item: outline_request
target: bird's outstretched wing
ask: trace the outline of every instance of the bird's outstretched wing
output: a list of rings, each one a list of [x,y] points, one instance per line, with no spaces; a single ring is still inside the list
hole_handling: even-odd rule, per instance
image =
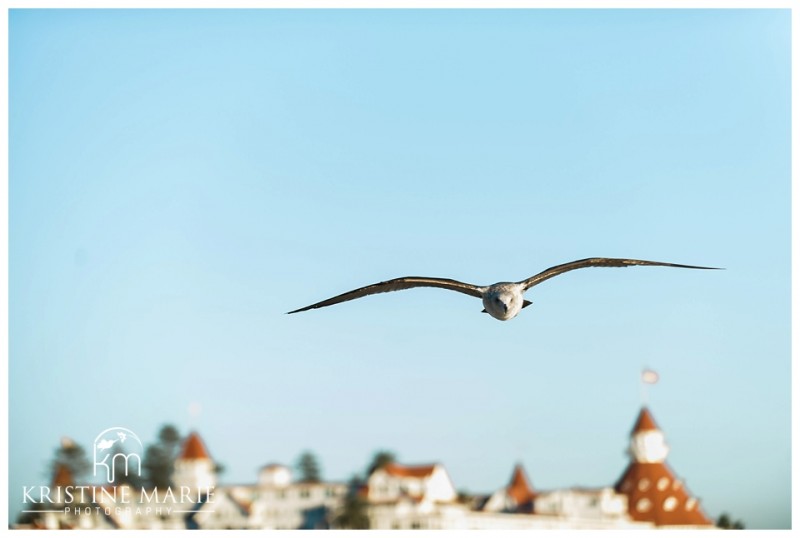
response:
[[[475,297],[481,298],[484,288],[450,279],[409,276],[398,278],[374,284],[353,290],[322,301],[287,313],[290,314],[328,306],[374,294],[396,291],[418,287],[430,287],[441,288],[459,292]]]
[[[641,266],[659,266],[683,268],[696,269],[708,269],[717,270],[721,268],[686,265],[643,260],[611,258],[587,258],[555,266],[547,269],[525,280],[518,282],[523,285],[523,289],[526,290],[546,280],[572,270],[590,267],[618,267]]]

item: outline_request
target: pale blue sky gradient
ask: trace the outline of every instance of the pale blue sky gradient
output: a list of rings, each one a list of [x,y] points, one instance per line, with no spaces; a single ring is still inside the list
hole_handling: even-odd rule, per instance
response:
[[[14,518],[22,486],[46,483],[45,467],[63,434],[88,447],[98,432],[113,426],[128,427],[149,443],[163,422],[200,430],[213,456],[227,466],[223,482],[251,483],[264,462],[293,463],[304,448],[319,455],[325,478],[344,480],[363,470],[375,449],[392,449],[405,463],[443,461],[459,489],[488,493],[506,483],[515,462],[522,461],[536,489],[611,485],[624,471],[629,430],[641,405],[638,378],[644,364],[660,372],[661,382],[650,390],[650,406],[672,449],[668,460],[713,519],[726,510],[752,528],[790,526],[790,14],[789,10],[269,11],[10,11],[9,108],[10,515]],[[632,257],[727,268],[719,272],[651,268],[583,270],[564,275],[531,290],[532,307],[505,324],[482,314],[479,300],[440,290],[409,290],[291,316],[282,313],[368,283],[405,275],[443,276],[480,284],[523,279],[549,266],[588,256]],[[203,405],[199,418],[189,417],[191,402]]]

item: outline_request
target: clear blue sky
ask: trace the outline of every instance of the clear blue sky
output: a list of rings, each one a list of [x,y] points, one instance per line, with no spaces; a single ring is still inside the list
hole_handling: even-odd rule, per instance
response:
[[[725,510],[751,527],[790,526],[790,11],[592,11],[14,11],[10,15],[10,224],[9,507],[14,517],[23,485],[47,483],[45,467],[64,434],[89,448],[96,434],[112,426],[128,427],[149,443],[164,422],[199,430],[213,455],[227,467],[223,482],[253,483],[258,466],[273,461],[292,463],[305,448],[318,454],[326,478],[344,480],[364,468],[375,449],[393,449],[404,463],[442,461],[459,489],[488,493],[505,484],[516,461],[524,463],[536,489],[610,485],[624,472],[629,431],[640,407],[639,372],[645,364],[661,373],[661,382],[650,390],[650,406],[672,449],[668,460],[714,519]],[[563,275],[532,290],[533,306],[504,324],[482,314],[479,300],[442,290],[409,290],[286,317],[284,312],[369,283],[404,275],[443,276],[480,284],[523,279],[547,267],[588,256],[630,257],[725,267],[724,273],[653,268],[583,270]],[[198,418],[187,411],[193,401],[203,406]]]

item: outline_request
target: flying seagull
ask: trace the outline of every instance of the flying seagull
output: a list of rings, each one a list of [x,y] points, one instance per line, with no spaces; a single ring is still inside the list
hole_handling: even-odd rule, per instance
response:
[[[549,268],[529,278],[518,282],[500,282],[485,287],[449,279],[411,276],[398,278],[362,287],[287,313],[290,314],[328,306],[374,294],[420,287],[432,287],[452,290],[482,299],[484,311],[497,319],[503,321],[513,318],[525,307],[529,306],[531,302],[523,299],[523,294],[531,288],[551,278],[572,270],[591,267],[661,266],[694,269],[703,269],[716,270],[720,268],[685,265],[671,263],[630,259],[606,258],[586,258]]]

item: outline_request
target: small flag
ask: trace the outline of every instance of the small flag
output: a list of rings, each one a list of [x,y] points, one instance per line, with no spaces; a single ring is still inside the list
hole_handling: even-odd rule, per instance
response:
[[[649,384],[654,384],[658,382],[659,378],[658,373],[653,370],[647,369],[642,370],[642,382]]]

